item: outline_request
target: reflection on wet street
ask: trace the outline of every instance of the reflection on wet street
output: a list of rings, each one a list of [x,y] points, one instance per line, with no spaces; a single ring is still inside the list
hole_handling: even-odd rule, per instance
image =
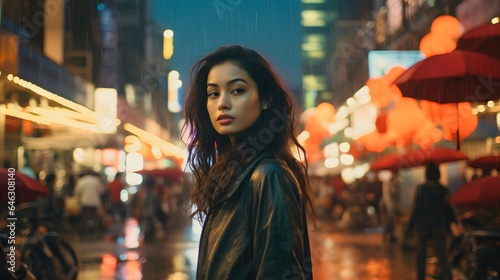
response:
[[[346,280],[373,279],[377,280],[388,279],[408,280],[416,278],[414,252],[410,250],[403,250],[399,244],[395,243],[383,243],[381,233],[376,232],[349,232],[341,231],[327,227],[322,228],[320,225],[318,230],[311,235],[312,254],[313,262],[313,271],[315,279],[339,279]]]
[[[117,226],[110,228],[106,234],[97,234],[90,236],[80,237],[76,231],[70,230],[65,233],[67,240],[71,242],[77,252],[81,266],[79,279],[105,280],[112,279],[134,280],[141,279],[171,279],[175,280],[194,279],[198,241],[192,227],[188,227],[184,222],[172,223],[170,232],[166,233],[159,231],[156,235],[155,240],[145,242],[140,233],[140,228],[135,220],[129,218],[123,227]]]
[[[178,223],[172,223],[168,233],[158,232],[154,241],[143,242],[137,223],[130,219],[122,229],[116,226],[109,230],[107,235],[101,236],[80,238],[77,232],[67,231],[65,236],[74,246],[80,259],[81,267],[79,279],[105,280],[116,279],[124,280],[151,279],[180,280],[195,279],[196,263],[198,251],[198,239],[200,232],[199,226],[191,227],[179,219]],[[383,243],[380,230],[350,232],[342,231],[332,225],[323,222],[318,224],[316,231],[311,232],[311,249],[314,279],[336,279],[349,280],[372,279],[376,280],[396,279],[401,280],[416,278],[414,254],[413,250],[403,250],[400,245],[391,243]]]

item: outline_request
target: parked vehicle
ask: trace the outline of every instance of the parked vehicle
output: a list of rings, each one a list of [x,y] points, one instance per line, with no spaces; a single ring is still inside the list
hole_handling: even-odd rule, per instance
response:
[[[454,237],[449,244],[449,260],[452,266],[452,271],[454,279],[472,280],[496,280],[500,279],[500,226],[498,223],[498,213],[479,209],[465,213],[458,218],[464,230],[460,235]],[[438,263],[436,258],[429,258],[427,262],[427,275],[434,279],[440,279],[440,272]]]
[[[21,204],[16,210],[16,249],[19,250],[21,262],[27,264],[27,269],[33,273],[37,280],[76,280],[79,266],[76,253],[69,243],[63,239],[57,231],[47,231],[47,224],[64,216],[64,211],[55,211],[46,215],[38,216],[36,203],[32,203]],[[8,234],[8,230],[4,230],[4,234]]]

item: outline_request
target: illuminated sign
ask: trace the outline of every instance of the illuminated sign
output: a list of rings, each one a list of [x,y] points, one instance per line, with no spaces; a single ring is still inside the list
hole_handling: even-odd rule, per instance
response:
[[[382,50],[378,50],[376,51],[370,51],[368,54],[368,66],[369,78],[379,78],[384,76],[394,67],[398,66],[407,69],[413,65],[417,62],[425,58],[423,54],[419,51],[404,51]]]

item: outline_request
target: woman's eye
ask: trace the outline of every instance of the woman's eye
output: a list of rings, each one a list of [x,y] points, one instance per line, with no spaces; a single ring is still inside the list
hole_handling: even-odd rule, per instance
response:
[[[217,97],[219,94],[219,93],[214,91],[212,92],[208,92],[208,94],[207,94],[209,98],[213,97]]]
[[[236,94],[240,94],[244,92],[246,90],[238,88],[233,90],[232,89],[232,93]]]

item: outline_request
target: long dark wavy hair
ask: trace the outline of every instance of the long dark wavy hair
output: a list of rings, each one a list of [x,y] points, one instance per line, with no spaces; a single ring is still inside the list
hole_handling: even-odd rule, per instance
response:
[[[194,184],[188,196],[189,207],[194,209],[192,217],[202,218],[212,209],[217,198],[223,194],[248,163],[258,155],[265,154],[270,154],[284,162],[293,173],[298,182],[298,187],[310,218],[315,219],[314,196],[307,175],[307,162],[304,156],[306,150],[299,144],[295,135],[296,121],[295,116],[297,108],[291,97],[267,61],[259,54],[253,50],[237,45],[222,46],[195,63],[191,70],[191,78],[184,110],[186,124],[182,129],[184,139],[188,138],[188,164],[194,175],[193,180]],[[248,129],[233,138],[232,143],[228,135],[221,135],[216,131],[211,123],[207,108],[207,78],[210,70],[215,66],[228,61],[235,64],[248,73],[252,80],[256,83],[260,102],[268,104],[267,109],[263,110],[255,123]],[[304,158],[303,162],[297,160],[292,151],[293,146]]]

